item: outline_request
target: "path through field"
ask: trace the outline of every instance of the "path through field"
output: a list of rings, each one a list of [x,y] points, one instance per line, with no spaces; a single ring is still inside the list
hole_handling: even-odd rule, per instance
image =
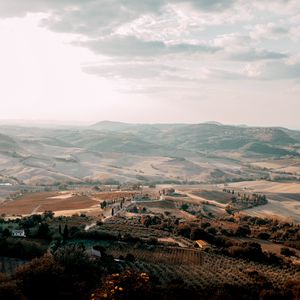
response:
[[[33,215],[37,213],[41,205],[39,205],[33,209],[31,213],[31,215]]]
[[[214,200],[209,200],[193,194],[191,193],[186,193],[186,195],[192,199],[197,200],[197,203],[210,204],[220,208],[224,209],[226,208],[226,204],[220,203]]]

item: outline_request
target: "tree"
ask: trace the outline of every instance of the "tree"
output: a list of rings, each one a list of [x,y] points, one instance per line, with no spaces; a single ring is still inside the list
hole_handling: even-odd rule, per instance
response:
[[[63,239],[66,240],[69,238],[69,231],[67,223],[64,228],[63,235]]]
[[[251,232],[251,231],[248,225],[243,225],[245,226],[239,226],[236,231],[236,233],[235,231],[236,236],[244,237],[252,233]]]
[[[134,213],[138,213],[138,210],[136,206],[134,206],[131,211]]]
[[[181,205],[181,209],[185,211],[188,210],[189,206],[189,205],[185,203]]]
[[[295,255],[295,251],[292,250],[286,247],[282,247],[280,251],[280,254],[286,256],[291,257],[289,256],[293,256]]]
[[[141,222],[144,226],[149,227],[151,224],[151,217],[149,216],[142,216],[141,221]]]
[[[42,216],[44,220],[48,218],[51,219],[53,219],[54,215],[54,214],[50,209],[49,211],[45,211]]]
[[[205,229],[211,226],[212,225],[208,222],[204,222],[202,223],[201,224],[201,228]]]
[[[107,202],[104,200],[100,205],[102,209],[106,208],[107,206]]]
[[[191,231],[190,235],[190,239],[193,240],[205,239],[207,237],[207,233],[204,230],[200,228],[193,228]]]
[[[150,278],[148,274],[144,273],[137,273],[132,270],[126,270],[121,273],[113,274],[108,276],[97,290],[93,293],[93,297],[95,300],[106,299],[153,299],[153,295],[151,298],[151,287]]]
[[[57,264],[52,255],[47,254],[42,257],[37,259],[34,259],[29,263],[22,266],[17,270],[16,277],[22,284],[21,284],[23,292],[28,299],[53,299],[57,298],[58,290],[59,292],[60,282],[59,278],[63,275],[63,268]]]
[[[39,238],[44,239],[48,239],[49,237],[50,229],[49,231],[49,226],[48,224],[43,222],[43,223],[40,224],[38,229],[37,236]]]
[[[60,235],[62,234],[62,230],[61,225],[60,223],[59,226],[58,230]]]
[[[9,237],[11,234],[10,230],[7,228],[6,227],[3,231],[2,235],[5,237]]]
[[[191,231],[191,227],[187,224],[180,224],[177,229],[177,234],[183,236],[187,238],[190,238]]]

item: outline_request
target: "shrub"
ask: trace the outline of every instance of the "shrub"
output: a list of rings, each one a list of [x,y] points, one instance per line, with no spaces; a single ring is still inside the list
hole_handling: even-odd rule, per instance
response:
[[[52,255],[48,254],[40,258],[36,258],[29,263],[18,268],[16,274],[16,278],[21,281],[24,295],[30,299],[41,299],[41,297],[44,299],[53,299],[57,296],[56,294],[59,289],[60,283],[59,276],[62,276],[63,272],[63,268],[57,264]]]
[[[203,222],[205,223],[201,223],[201,228],[205,229],[209,227],[210,227],[211,224],[208,222]]]
[[[280,255],[281,254],[288,257],[293,256],[295,256],[295,251],[292,250],[288,248],[284,247],[282,247],[280,251]]]
[[[136,261],[135,260],[135,258],[133,254],[129,253],[128,253],[125,258],[125,260],[132,262]]]
[[[265,257],[262,251],[260,244],[256,243],[241,243],[241,244],[234,246],[229,247],[228,250],[228,254],[234,257],[245,258],[256,261],[260,261],[264,259]]]
[[[47,250],[47,246],[42,245],[36,242],[33,242],[25,240],[17,240],[10,238],[6,239],[4,239],[0,240],[0,255],[4,256],[17,258],[24,259],[30,259],[42,256]]]
[[[190,238],[191,232],[191,227],[187,224],[180,224],[177,228],[177,234],[180,235],[181,235],[187,238]]]
[[[210,234],[215,235],[217,231],[216,230],[214,227],[210,227],[206,228],[206,231]]]
[[[262,232],[258,233],[257,237],[260,239],[264,240],[268,240],[269,239],[271,235],[269,233],[265,232]]]
[[[150,299],[151,288],[149,275],[145,273],[137,273],[131,270],[127,270],[119,274],[120,273],[113,274],[107,277],[99,289],[98,289],[92,294],[92,298],[96,300],[105,299],[114,299],[118,300],[123,299]]]
[[[235,235],[240,237],[244,237],[251,234],[251,231],[248,225],[242,225],[244,226],[239,226],[236,231],[235,234]]]

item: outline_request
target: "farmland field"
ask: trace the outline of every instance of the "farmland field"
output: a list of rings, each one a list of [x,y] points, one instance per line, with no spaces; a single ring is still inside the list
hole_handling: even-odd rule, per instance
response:
[[[232,195],[227,193],[222,192],[213,190],[209,191],[210,190],[202,190],[198,191],[194,191],[193,194],[207,200],[212,200],[225,204],[229,203],[231,200]]]
[[[226,215],[226,207],[231,201],[232,194],[223,192],[224,188],[228,190],[234,190],[241,194],[245,193],[249,195],[254,193],[265,194],[268,200],[267,204],[241,210],[242,213],[261,217],[267,216],[300,222],[300,183],[282,183],[266,181],[245,181],[233,183],[213,185],[198,185],[190,186],[186,185],[174,186],[176,192],[183,193],[186,197],[179,197],[165,196],[163,200],[157,197],[159,190],[165,188],[164,186],[159,186],[155,188],[146,188],[142,191],[95,191],[90,188],[61,191],[47,192],[27,193],[13,200],[5,200],[0,203],[0,214],[4,214],[8,216],[19,215],[29,215],[35,213],[41,213],[47,210],[55,211],[56,216],[63,215],[70,216],[76,213],[84,213],[93,216],[101,216],[108,217],[111,209],[107,208],[104,212],[99,205],[105,200],[111,207],[117,207],[120,201],[126,201],[127,211],[121,211],[117,213],[130,218],[130,208],[137,207],[141,210],[143,208],[154,214],[163,214],[166,212],[174,216],[188,220],[194,220],[196,216],[189,212],[194,211],[207,215],[211,213],[219,216]],[[151,195],[152,199],[145,201],[135,201],[133,196],[137,193],[147,195]],[[184,203],[190,207],[190,211],[179,209]],[[167,187],[174,187],[171,184]]]
[[[96,192],[89,189],[78,189],[76,190],[50,192],[27,193],[14,200],[7,200],[0,202],[0,214],[6,214],[7,216],[20,215],[28,215],[36,213],[41,213],[47,210],[53,211],[57,216],[62,215],[69,216],[76,213],[87,213],[93,215],[101,213],[99,203],[105,200],[107,201],[118,200],[128,197],[131,197],[136,193],[132,192],[122,192],[118,191],[114,192]]]
[[[265,217],[274,217],[291,221],[300,222],[300,183],[281,183],[265,181],[252,181],[246,182],[232,183],[227,185],[227,188],[231,188],[243,192],[251,192],[253,193],[258,192],[266,194],[268,201],[266,205],[259,206],[245,210],[244,213],[254,216]]]
[[[181,265],[185,264],[190,265],[198,265],[202,263],[203,259],[203,252],[199,250],[190,249],[175,247],[167,247],[149,246],[148,249],[144,247],[140,248],[134,248],[130,247],[126,244],[122,244],[113,244],[107,248],[107,252],[117,258],[121,256],[125,256],[129,253],[133,254],[136,259],[152,263],[162,263],[174,265]]]
[[[89,196],[77,193],[67,192],[43,192],[39,193],[27,194],[19,199],[13,200],[9,200],[5,201],[0,204],[0,213],[3,213],[7,215],[26,215],[34,213],[40,213],[46,210],[57,211],[76,211],[85,210],[91,208],[99,203],[97,200],[93,199]]]

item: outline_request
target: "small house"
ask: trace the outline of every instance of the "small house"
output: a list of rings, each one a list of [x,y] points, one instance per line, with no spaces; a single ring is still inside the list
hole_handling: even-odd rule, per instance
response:
[[[96,250],[92,248],[90,249],[85,251],[85,252],[90,258],[91,259],[95,260],[96,259],[100,259],[101,257],[101,252],[98,250]]]
[[[210,246],[210,244],[203,240],[196,240],[195,243],[195,247],[199,248],[203,250],[208,249]]]
[[[21,230],[12,230],[12,237],[24,237],[25,239],[26,235],[25,232],[22,228]]]

